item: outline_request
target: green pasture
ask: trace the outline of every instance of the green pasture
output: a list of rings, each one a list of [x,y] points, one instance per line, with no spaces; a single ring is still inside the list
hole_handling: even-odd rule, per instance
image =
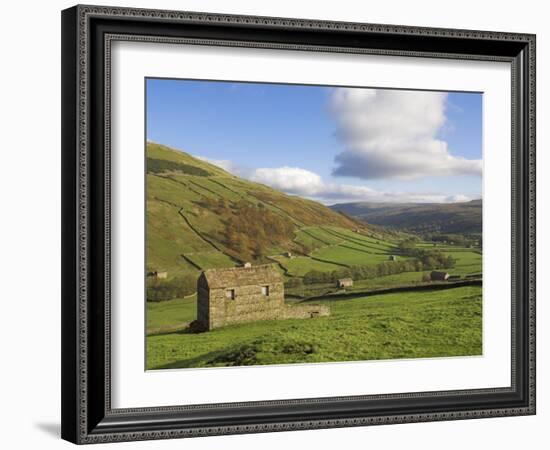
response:
[[[423,275],[431,273],[429,271],[419,272],[405,272],[397,274],[389,275],[363,280],[354,281],[352,290],[370,290],[387,288],[408,285],[412,285],[420,283],[425,283],[422,279]]]
[[[342,266],[328,262],[323,262],[304,256],[298,256],[290,258],[282,256],[275,256],[271,258],[277,261],[287,269],[288,275],[295,277],[303,277],[308,271],[316,270],[326,272],[330,272],[335,270],[342,269]]]
[[[394,243],[386,239],[380,239],[350,230],[338,227],[323,227],[326,232],[345,240],[357,242],[367,244],[372,247],[384,250],[390,250],[395,247]]]
[[[237,264],[230,257],[221,252],[214,250],[210,251],[202,252],[199,253],[185,254],[185,256],[198,266],[204,269],[232,267],[233,267]]]
[[[481,288],[473,286],[437,291],[410,292],[343,299],[334,299],[312,302],[330,305],[332,316],[301,320],[264,321],[230,326],[203,333],[192,333],[187,330],[147,336],[147,369],[255,365],[389,359],[476,355],[482,354],[482,313]],[[148,328],[156,328],[176,326],[194,317],[194,298],[148,305]]]
[[[146,316],[147,330],[160,330],[164,328],[171,328],[176,327],[185,328],[191,322],[196,319],[197,312],[197,302],[196,295],[181,299],[176,299],[159,302],[147,302]]]
[[[327,245],[338,244],[344,240],[340,237],[332,234],[321,227],[310,227],[301,230],[301,232],[310,236],[314,238],[318,241]]]
[[[351,266],[352,265],[374,265],[388,260],[388,255],[384,254],[372,253],[367,250],[359,250],[355,247],[345,244],[342,245],[330,246],[319,249],[313,252],[311,256],[327,261]]]
[[[482,272],[482,255],[477,252],[473,251],[449,251],[451,252],[444,252],[453,256],[456,260],[455,267],[449,270],[449,273],[453,274],[462,275],[474,274]]]

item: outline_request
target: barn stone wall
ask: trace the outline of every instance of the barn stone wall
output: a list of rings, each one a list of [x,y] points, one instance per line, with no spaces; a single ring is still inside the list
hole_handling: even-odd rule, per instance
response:
[[[284,292],[283,283],[269,284],[269,295],[267,296],[262,294],[260,285],[241,286],[233,287],[229,286],[223,289],[210,289],[210,304],[209,308],[210,316],[210,329],[232,324],[262,320],[271,320],[279,318],[280,312],[284,307]],[[227,289],[234,289],[235,293],[235,299],[230,299],[226,297],[226,293]]]
[[[260,284],[233,286],[229,285],[224,287],[210,288],[205,277],[201,276],[198,281],[197,290],[197,321],[201,329],[209,330],[233,324],[266,320],[289,319],[293,318],[304,319],[330,315],[330,310],[327,306],[311,305],[286,305],[284,299],[284,285],[282,281],[273,281]],[[234,299],[228,298],[226,294],[228,290],[234,290]],[[269,295],[263,295],[262,286],[269,286]]]

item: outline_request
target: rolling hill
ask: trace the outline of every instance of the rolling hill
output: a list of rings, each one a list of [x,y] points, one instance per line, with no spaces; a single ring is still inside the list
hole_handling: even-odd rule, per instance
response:
[[[421,296],[414,288],[431,288],[425,278],[432,269],[406,253],[400,253],[400,243],[412,238],[411,234],[389,231],[382,226],[368,225],[348,215],[357,211],[338,212],[316,202],[282,193],[267,186],[242,179],[192,155],[156,143],[147,143],[147,212],[147,270],[152,275],[147,281],[146,324],[147,369],[255,365],[463,355],[478,355],[481,351],[481,286],[451,285],[452,290],[435,283],[433,292],[423,291]],[[331,316],[305,320],[294,319],[245,323],[206,333],[196,333],[192,325],[197,316],[196,280],[201,270],[239,265],[246,261],[256,264],[275,262],[285,279],[285,301],[289,304],[317,302],[331,307]],[[415,245],[418,250],[452,256],[455,262],[452,274],[466,279],[481,272],[481,249],[416,239]],[[353,276],[353,285],[342,291],[334,281],[345,276]],[[407,291],[380,293],[396,287]]]
[[[355,281],[354,288],[361,290],[420,282],[428,267],[404,266],[415,257],[400,253],[399,243],[412,235],[398,231],[389,231],[384,227],[364,223],[343,212],[337,212],[319,203],[295,196],[288,195],[264,185],[245,180],[190,154],[155,143],[147,143],[147,272],[151,275],[166,272],[162,277],[148,276],[147,299],[155,301],[191,295],[195,292],[197,278],[202,270],[238,266],[245,262],[256,264],[275,263],[288,283],[284,291],[290,295],[302,297],[321,295],[336,288],[333,279],[352,275]],[[444,256],[451,256],[457,261],[453,274],[464,276],[481,272],[481,257],[479,249],[455,245],[418,241],[416,245],[420,249],[443,252]]]
[[[364,228],[360,223],[317,202],[285,194],[262,184],[254,183],[235,176],[216,166],[189,154],[150,141],[147,145],[147,268],[148,272],[167,271],[169,277],[187,273],[195,274],[206,268],[234,266],[244,261],[265,262],[268,257],[288,252],[299,255],[306,255],[323,237],[302,234],[300,230],[306,230],[311,227],[324,226],[336,227],[345,230]]]
[[[433,292],[423,291],[421,296],[414,289],[432,289],[426,278],[437,261],[424,263],[409,254],[400,253],[400,243],[413,237],[409,234],[365,223],[351,216],[358,213],[357,207],[338,212],[316,202],[282,193],[267,186],[242,179],[187,153],[149,142],[147,146],[146,202],[147,220],[147,286],[146,323],[147,369],[278,364],[480,354],[481,342],[481,287],[461,285],[441,290],[436,281]],[[331,316],[305,320],[294,319],[245,323],[206,333],[194,333],[193,322],[197,316],[196,280],[202,270],[239,265],[246,261],[256,264],[275,263],[285,278],[285,301],[289,304],[315,302],[331,306]],[[417,250],[441,254],[456,261],[451,273],[464,279],[481,272],[482,255],[479,248],[415,239]],[[334,281],[345,276],[353,278],[353,285],[342,291]],[[369,296],[397,287],[403,291]]]
[[[407,203],[403,204],[389,203],[377,203],[363,202],[336,204],[329,207],[335,211],[340,211],[369,223],[400,230],[424,233],[440,232],[444,233],[481,234],[482,222],[482,200],[474,200],[469,202],[459,203],[437,203],[421,204]]]

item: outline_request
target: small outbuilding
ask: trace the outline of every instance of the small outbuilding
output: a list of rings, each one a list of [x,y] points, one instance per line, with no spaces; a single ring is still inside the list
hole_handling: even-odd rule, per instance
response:
[[[431,281],[444,281],[448,280],[449,276],[449,273],[447,272],[437,271],[433,271],[430,273],[430,277]]]
[[[288,258],[292,258],[292,253],[290,252],[286,252],[285,251],[284,256]]]
[[[232,324],[265,320],[292,319],[306,319],[330,315],[330,307],[323,305],[316,305],[312,304],[291,306],[285,304],[283,279],[275,265],[270,264],[247,267],[239,267],[204,270],[197,280],[197,324],[203,330],[210,330]]]
[[[394,255],[390,255],[389,257],[389,261],[396,261],[397,259],[398,258]]]
[[[353,280],[350,278],[344,278],[342,279],[338,279],[337,282],[337,287],[340,288],[344,288],[353,286]]]
[[[154,271],[152,274],[153,277],[159,279],[166,279],[167,277],[167,272],[165,271]]]

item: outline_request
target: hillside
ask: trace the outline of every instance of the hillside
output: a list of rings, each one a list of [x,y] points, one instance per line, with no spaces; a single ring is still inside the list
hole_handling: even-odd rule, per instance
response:
[[[369,223],[383,226],[399,230],[424,233],[430,233],[437,232],[444,233],[481,234],[482,220],[482,200],[474,200],[469,202],[445,204],[441,203],[420,204],[408,203],[404,204],[386,203],[375,203],[363,202],[336,204],[329,207],[335,211],[340,211]]]
[[[471,286],[423,293],[411,292],[344,299],[326,299],[320,303],[330,307],[332,316],[306,320],[291,320],[267,321],[236,325],[219,329],[214,333],[186,333],[180,332],[162,333],[147,337],[147,369],[167,369],[197,367],[216,367],[365,360],[473,355],[482,355],[482,311],[481,286]],[[191,299],[148,305],[148,314],[155,322],[162,318],[175,326],[179,320],[193,320],[195,302]]]
[[[299,230],[317,226],[330,226],[349,230],[361,227],[356,221],[313,201],[285,194],[263,185],[239,178],[214,165],[183,152],[155,143],[147,143],[147,268],[148,272],[167,271],[169,278],[183,274],[196,274],[204,268],[233,266],[244,261],[266,262],[268,257],[289,252],[293,254],[306,254],[312,249],[308,239],[300,239]]]
[[[437,242],[365,223],[310,200],[284,194],[269,187],[242,179],[191,155],[150,142],[147,146],[147,271],[146,340],[148,369],[278,364],[480,354],[481,336],[481,287],[482,255],[479,246],[466,246],[448,241]],[[201,270],[239,265],[246,261],[257,264],[274,262],[283,275],[285,300],[288,307],[312,302],[330,307],[331,315],[310,320],[293,319],[244,323],[205,333],[197,333],[193,325],[197,315],[197,278]],[[430,280],[430,272],[435,269],[444,269],[452,274],[452,282]],[[336,282],[343,278],[352,278],[354,283],[343,288]]]
[[[328,294],[336,289],[335,279],[352,277],[357,291],[420,283],[428,270],[445,267],[449,256],[455,261],[453,275],[464,276],[481,273],[481,255],[478,248],[450,242],[416,241],[417,250],[433,253],[421,263],[416,256],[403,253],[399,243],[412,237],[408,234],[365,223],[313,201],[285,194],[264,185],[245,180],[203,160],[159,144],[149,143],[147,147],[147,252],[147,299],[153,301],[184,297],[195,293],[197,277],[203,269],[238,266],[245,262],[256,264],[275,263],[285,278],[285,291],[289,296],[304,297]],[[152,276],[166,271],[166,278]]]

